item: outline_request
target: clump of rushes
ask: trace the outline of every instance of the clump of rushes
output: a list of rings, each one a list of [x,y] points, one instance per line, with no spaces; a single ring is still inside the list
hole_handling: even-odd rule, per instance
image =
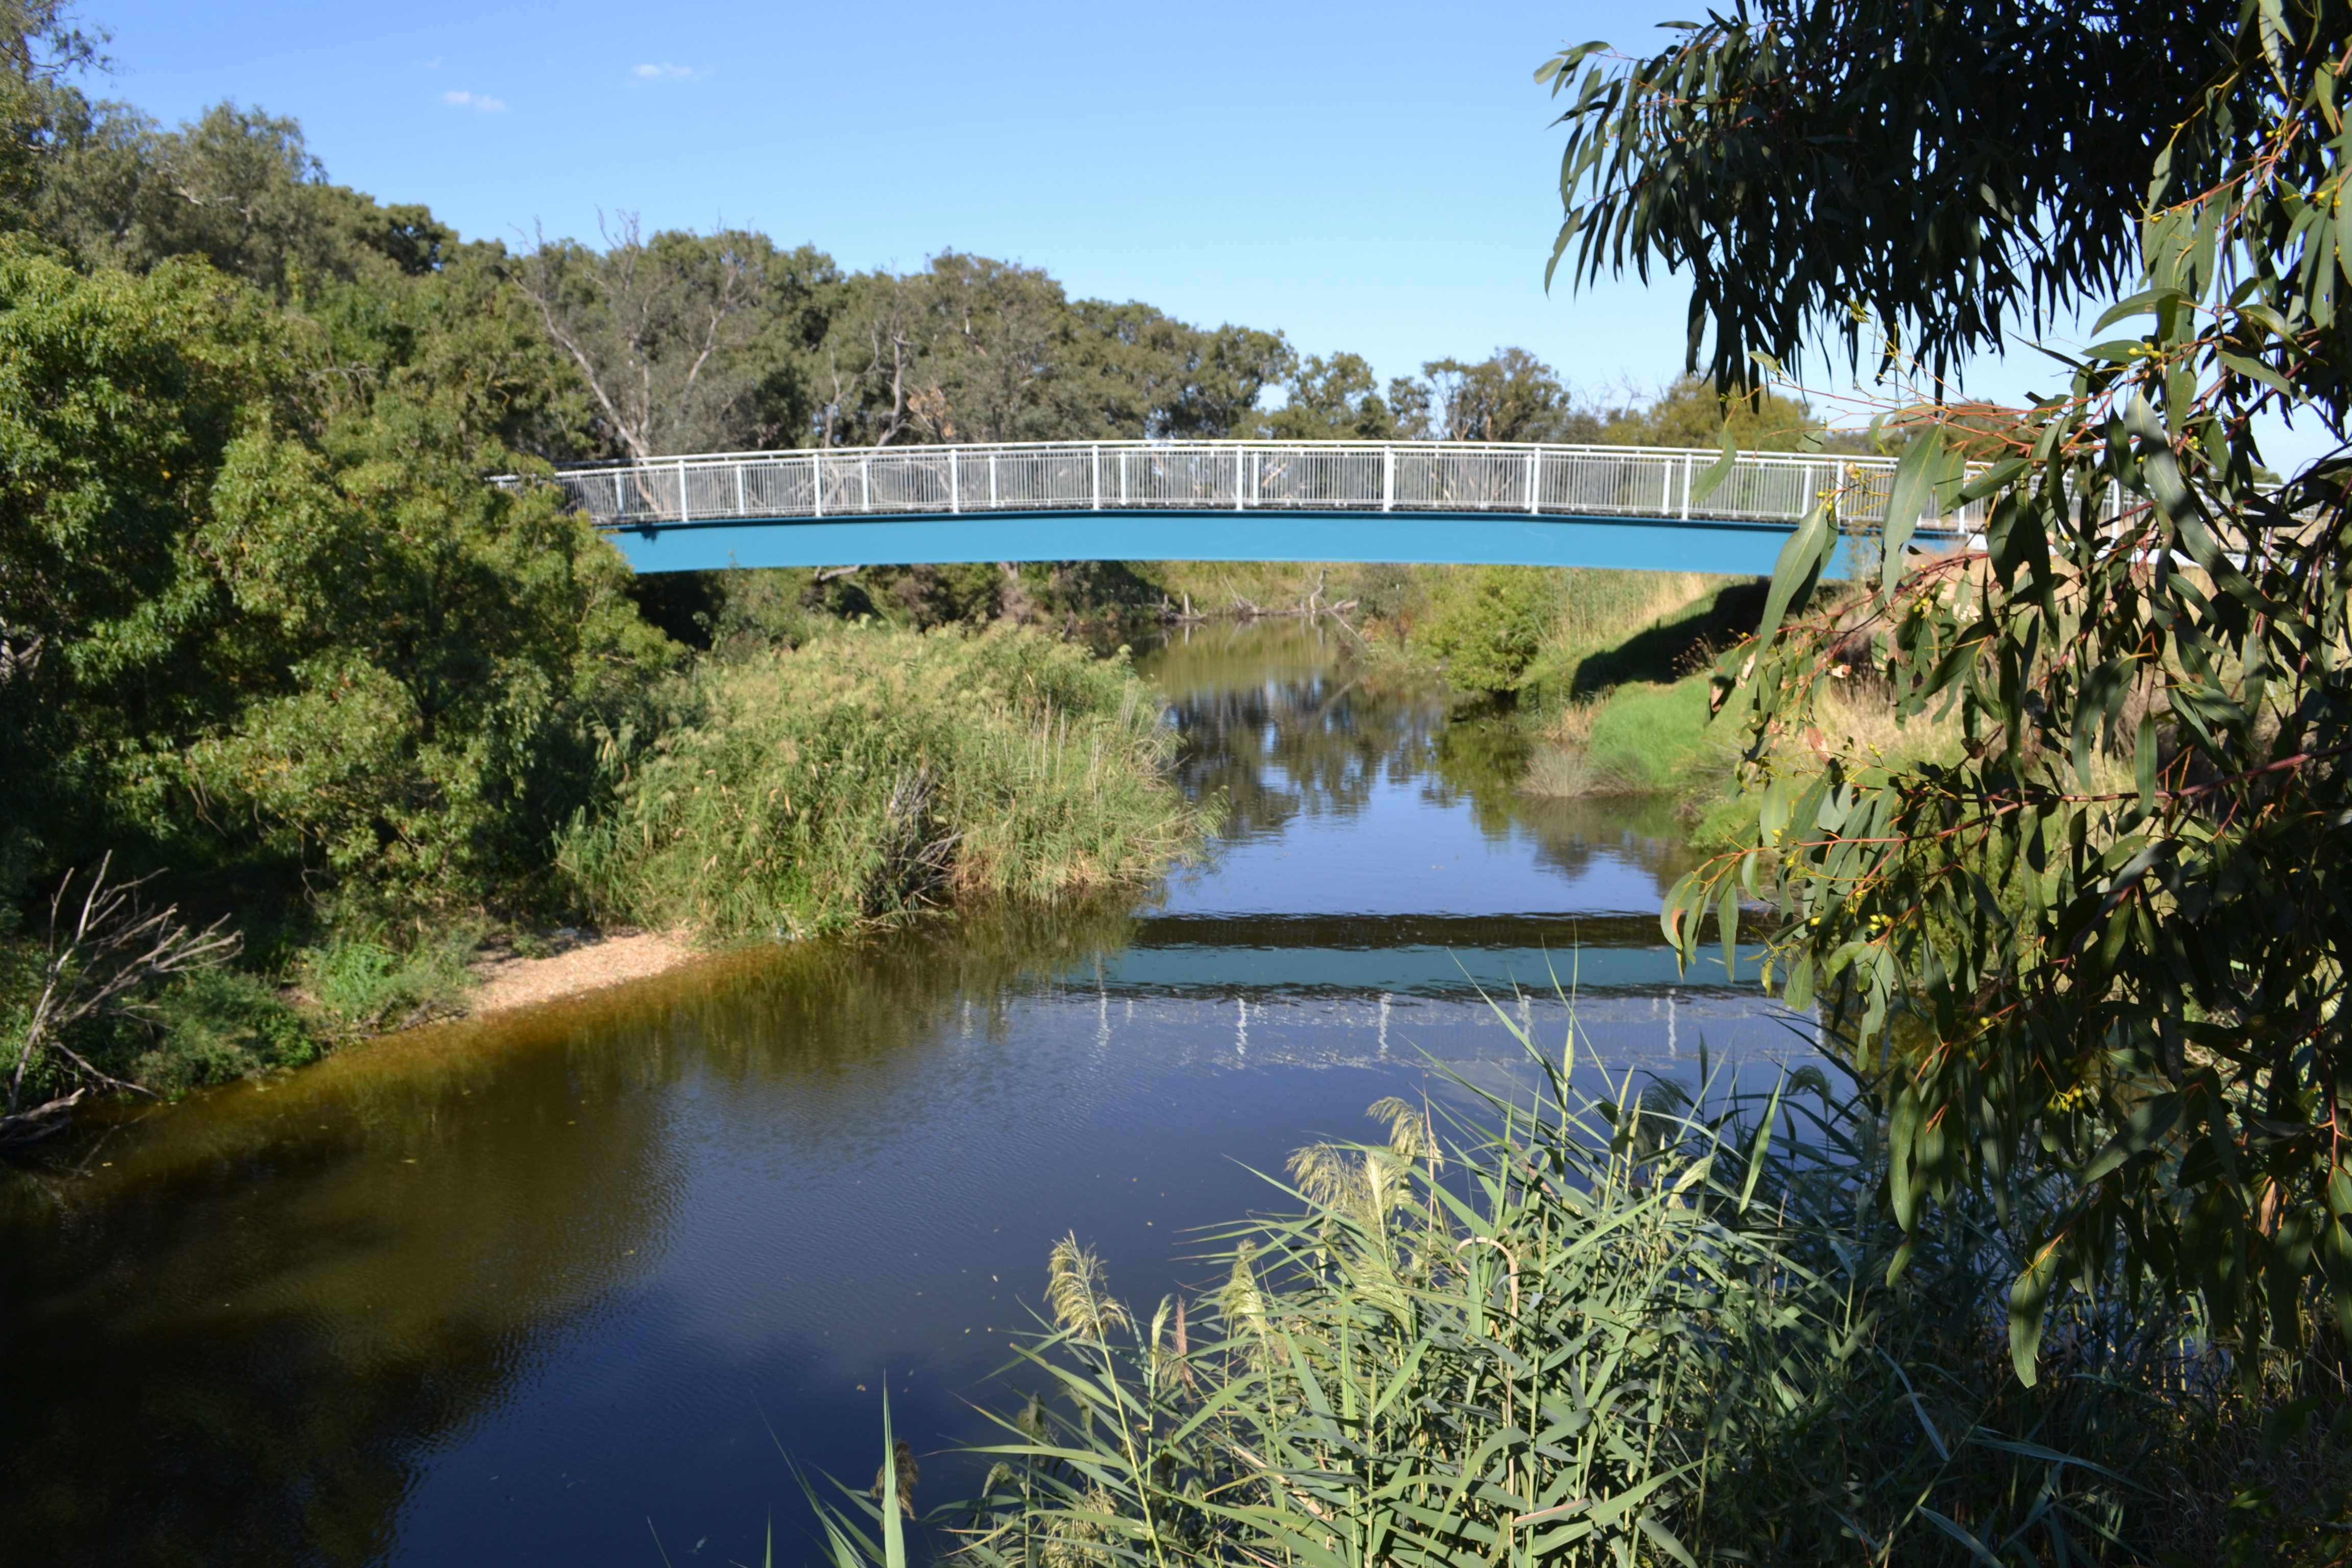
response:
[[[1046,1291],[1053,1320],[1021,1347],[1021,1365],[1044,1387],[1006,1415],[982,1497],[935,1511],[966,1568],[1102,1568],[1245,1563],[1323,1568],[1490,1568],[1499,1564],[2338,1561],[2352,1465],[2326,1426],[2336,1402],[2278,1363],[2236,1364],[2162,1293],[2106,1279],[2058,1327],[2067,1373],[2026,1389],[2008,1373],[2001,1295],[2043,1212],[1949,1209],[1947,1228],[1906,1245],[1885,1202],[1881,1105],[1804,1067],[1766,1092],[1723,1088],[1701,1063],[1699,1093],[1629,1077],[1599,1099],[1576,1092],[1572,1050],[1549,1058],[1524,1036],[1537,1092],[1527,1105],[1493,1096],[1448,1153],[1422,1107],[1382,1101],[1383,1142],[1318,1145],[1293,1160],[1295,1215],[1232,1233],[1222,1289],[1143,1315],[1117,1301],[1097,1259],[1072,1237],[1054,1247]],[[882,1552],[836,1550],[836,1568]]]
[[[649,744],[626,732],[607,737],[601,759],[614,777],[611,805],[573,819],[560,858],[601,917],[728,938],[796,936],[902,916],[965,895],[1049,899],[1151,878],[1205,842],[1213,812],[1187,802],[1168,774],[1176,740],[1156,699],[1122,659],[1105,661],[1039,634],[1017,629],[908,631],[866,625],[827,629],[802,645],[707,662],[683,677],[672,696],[680,716]]]

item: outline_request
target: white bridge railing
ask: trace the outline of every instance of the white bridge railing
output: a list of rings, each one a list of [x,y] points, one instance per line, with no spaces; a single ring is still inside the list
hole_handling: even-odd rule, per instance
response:
[[[1717,450],[1423,442],[1115,441],[809,449],[682,457],[560,470],[553,481],[601,527],[635,527],[747,521],[843,521],[887,515],[1141,510],[1508,513],[1795,522],[1824,494],[1834,493],[1845,525],[1883,522],[1895,461],[1822,454],[1741,454],[1728,476],[1702,500],[1695,493],[1721,454]],[[1981,524],[1979,503],[1952,517],[1921,521],[1938,529],[1975,531]]]

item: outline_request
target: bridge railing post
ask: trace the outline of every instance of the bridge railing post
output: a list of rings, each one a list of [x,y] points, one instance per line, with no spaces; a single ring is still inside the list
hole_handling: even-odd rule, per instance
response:
[[[1690,516],[1692,479],[1692,458],[1686,453],[1682,463],[1682,497],[1680,511],[1681,520],[1687,521]]]
[[[823,519],[823,477],[822,470],[823,452],[821,448],[811,453],[813,514],[819,519]]]
[[[1384,513],[1392,510],[1394,491],[1395,449],[1393,445],[1384,444],[1382,450],[1382,486],[1381,509]]]
[[[957,448],[951,444],[948,449],[950,485],[950,513],[960,513],[960,467]]]
[[[992,510],[998,507],[997,451],[992,447],[987,454],[988,501],[989,506]]]
[[[1540,471],[1541,447],[1538,446],[1529,451],[1528,464],[1528,511],[1534,515],[1538,511],[1540,496]]]
[[[1101,471],[1099,445],[1090,447],[1091,509],[1099,512],[1101,509]]]
[[[678,500],[678,518],[681,522],[690,521],[690,511],[688,502],[688,485],[687,468],[682,458],[674,466],[679,492]]]

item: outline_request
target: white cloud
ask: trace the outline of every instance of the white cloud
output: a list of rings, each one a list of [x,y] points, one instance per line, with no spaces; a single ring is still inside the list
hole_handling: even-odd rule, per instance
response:
[[[441,93],[442,101],[453,107],[468,108],[482,113],[502,113],[508,111],[509,106],[497,98],[459,89],[452,89]]]
[[[632,68],[630,86],[651,84],[695,82],[707,78],[711,72],[707,68],[698,69],[672,62],[641,63]]]

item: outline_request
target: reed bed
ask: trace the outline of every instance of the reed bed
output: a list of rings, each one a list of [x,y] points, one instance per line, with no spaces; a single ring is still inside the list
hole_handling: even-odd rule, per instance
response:
[[[1834,1072],[1804,1067],[1764,1091],[1703,1076],[1699,1092],[1633,1077],[1587,1095],[1570,1051],[1547,1056],[1524,1037],[1534,1089],[1523,1101],[1490,1095],[1445,1138],[1423,1107],[1382,1101],[1383,1140],[1302,1150],[1284,1187],[1295,1212],[1223,1237],[1222,1289],[1131,1311],[1075,1236],[1053,1249],[1045,1321],[1018,1354],[1035,1392],[1003,1415],[983,1494],[929,1516],[966,1568],[1104,1568],[1235,1563],[1304,1568],[1473,1568],[1528,1564],[2344,1562],[2347,1464],[2326,1421],[2343,1395],[2303,1369],[2239,1364],[2170,1302],[2109,1279],[2055,1310],[2053,1361],[2033,1390],[2010,1375],[2002,1335],[2007,1286],[2039,1215],[1953,1206],[1940,1229],[1906,1248],[1887,1215],[1877,1102]],[[881,1560],[875,1516],[827,1510],[834,1568]]]
[[[607,738],[602,762],[614,775],[612,807],[571,825],[561,862],[601,913],[663,929],[684,927],[723,937],[789,937],[892,919],[965,895],[1047,900],[1150,878],[1205,842],[1215,809],[1188,804],[1169,774],[1176,741],[1158,700],[1122,660],[1107,661],[1034,632],[1014,629],[908,631],[865,625],[698,667],[683,679],[675,700],[685,716],[647,746],[625,734]]]

